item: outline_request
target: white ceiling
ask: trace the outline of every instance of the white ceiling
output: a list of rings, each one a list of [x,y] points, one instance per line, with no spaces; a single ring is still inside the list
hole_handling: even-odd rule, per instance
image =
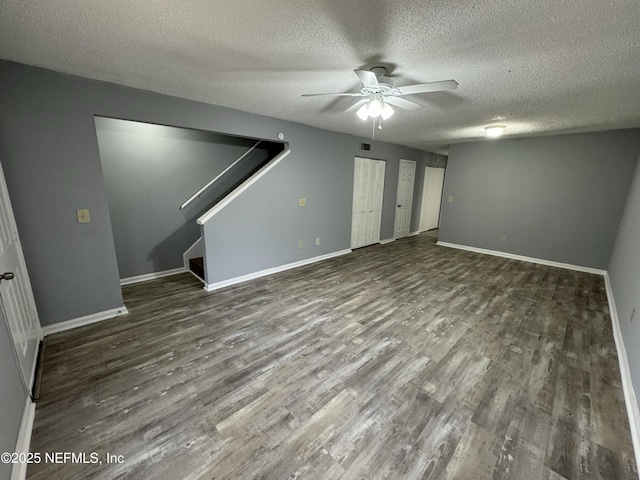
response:
[[[497,122],[507,125],[506,136],[523,136],[640,127],[640,0],[268,0],[99,0],[3,0],[0,10],[0,58],[306,124],[370,138],[372,126],[343,111],[358,99],[346,97],[300,97],[304,93],[358,91],[359,81],[353,70],[382,65],[387,67],[398,86],[450,79],[459,81],[458,90],[410,96],[425,107],[416,112],[398,111],[376,134],[376,139],[441,153],[451,144],[483,138],[483,127]]]

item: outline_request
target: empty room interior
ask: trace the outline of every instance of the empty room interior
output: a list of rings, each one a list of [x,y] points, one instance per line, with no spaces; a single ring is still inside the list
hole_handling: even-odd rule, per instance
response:
[[[637,479],[640,459],[640,312],[640,3],[635,0],[565,2],[283,1],[261,2],[30,2],[7,0],[0,13],[0,479],[609,479]]]

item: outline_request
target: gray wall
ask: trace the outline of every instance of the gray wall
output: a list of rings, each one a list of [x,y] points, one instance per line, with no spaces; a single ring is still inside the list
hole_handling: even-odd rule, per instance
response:
[[[622,335],[626,350],[635,392],[640,393],[640,158],[638,158],[635,175],[622,221],[618,234],[608,271],[613,292]],[[631,316],[634,308],[636,314],[631,322]]]
[[[291,125],[287,131],[292,153],[203,227],[207,250],[207,283],[211,284],[267,269],[347,249],[350,245],[354,156],[386,160],[381,239],[393,239],[399,163],[400,159],[415,160],[419,165],[428,162],[431,154],[397,146],[371,141],[371,152],[359,152],[359,139],[331,132],[323,132],[298,125]],[[306,198],[306,207],[299,207],[298,198]],[[417,230],[418,223],[412,221],[412,231]],[[304,248],[298,249],[298,241],[303,241]],[[320,239],[320,245],[315,244],[316,237]]]
[[[606,132],[478,142],[451,146],[448,161],[439,239],[446,242],[522,255],[547,260],[600,269],[607,269],[629,189],[640,145],[640,135],[638,129]],[[449,196],[455,197],[452,203],[445,202]],[[501,235],[507,235],[507,242],[501,242]]]
[[[225,231],[219,247],[227,249],[236,262],[256,261],[250,268],[254,271],[349,247],[351,195],[353,176],[353,157],[359,154],[359,141],[370,141],[237,111],[2,61],[0,65],[0,155],[13,205],[42,324],[47,325],[119,307],[122,303],[115,247],[94,122],[94,115],[250,137],[277,140],[277,132],[284,132],[293,152],[245,197],[226,212]],[[388,160],[381,238],[392,238],[399,159],[421,160],[425,152],[371,141],[372,149],[366,156]],[[321,248],[297,250],[298,240],[314,239],[321,236]],[[91,224],[77,224],[75,211],[80,208],[90,208]],[[308,207],[297,207],[297,199],[302,196],[309,198]],[[227,277],[237,271],[234,266],[219,274]]]
[[[200,229],[195,220],[239,178],[251,171],[267,158],[267,150],[258,148],[254,150],[198,198],[182,210],[178,207],[255,144],[255,140],[222,135],[201,131],[106,118],[95,117],[96,129],[120,276],[124,278],[177,268],[183,265],[182,254],[200,237]]]
[[[27,395],[24,389],[13,353],[13,349],[7,325],[0,309],[0,452],[14,452],[18,436],[22,416]],[[0,463],[0,478],[9,479],[11,475],[12,465]]]

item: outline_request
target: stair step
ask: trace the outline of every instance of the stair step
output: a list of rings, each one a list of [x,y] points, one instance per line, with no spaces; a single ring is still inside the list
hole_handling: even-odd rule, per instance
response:
[[[189,259],[189,266],[191,271],[197,276],[204,281],[205,276],[204,273],[204,266],[203,257],[198,257]]]

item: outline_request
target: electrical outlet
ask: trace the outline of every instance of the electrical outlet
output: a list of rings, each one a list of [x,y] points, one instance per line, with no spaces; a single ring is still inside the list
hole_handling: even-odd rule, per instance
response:
[[[453,202],[453,198],[455,197],[452,196],[448,196],[448,203],[452,203]]]
[[[78,209],[76,213],[77,213],[77,222],[81,224],[91,223],[90,222],[90,214],[89,209]]]
[[[630,317],[630,322],[633,321],[636,311],[636,310],[635,306],[632,310]]]
[[[303,249],[303,242],[301,239],[298,244],[298,248],[301,249]]]
[[[316,245],[320,245],[320,238],[318,238],[320,237],[316,238]]]
[[[502,235],[501,237],[501,241],[504,242],[508,241],[507,240],[507,236],[506,235]]]
[[[306,198],[299,198],[299,206],[302,207],[306,206]]]

